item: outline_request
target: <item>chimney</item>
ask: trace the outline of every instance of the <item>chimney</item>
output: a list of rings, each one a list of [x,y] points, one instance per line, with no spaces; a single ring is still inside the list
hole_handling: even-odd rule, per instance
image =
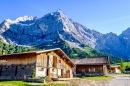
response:
[[[2,55],[6,53],[4,52],[7,50],[2,50]]]

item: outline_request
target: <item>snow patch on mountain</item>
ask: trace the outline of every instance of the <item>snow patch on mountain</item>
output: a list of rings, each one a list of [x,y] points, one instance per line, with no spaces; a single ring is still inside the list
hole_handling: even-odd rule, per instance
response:
[[[23,26],[30,26],[34,24],[35,23],[27,24],[17,23],[15,23],[20,25]]]

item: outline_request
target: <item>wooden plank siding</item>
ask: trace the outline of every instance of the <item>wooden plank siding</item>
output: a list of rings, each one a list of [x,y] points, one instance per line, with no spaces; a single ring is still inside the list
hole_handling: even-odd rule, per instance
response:
[[[15,55],[5,56],[1,56],[2,61],[3,60],[6,60],[8,62],[4,63],[0,63],[0,65],[18,65],[22,64],[20,65],[34,64],[36,63],[36,55],[34,54],[23,54],[19,55]]]
[[[5,77],[9,76],[18,77],[22,79],[24,75],[28,76],[32,76],[31,75],[33,71],[33,68],[35,71],[36,59],[36,54],[18,54],[20,55],[15,55],[1,56],[1,59],[8,61],[5,63],[0,63],[0,68],[1,68],[0,72],[1,72],[0,76],[7,76]]]
[[[84,76],[94,76],[103,75],[103,65],[77,65],[76,68],[76,74],[80,74]],[[93,69],[93,71],[90,70]]]
[[[66,62],[66,60],[62,58],[63,57],[58,54],[52,51],[53,52],[41,53],[36,55],[36,60],[37,58],[36,63],[36,74],[37,78],[39,76],[46,76],[47,74],[48,69],[49,70],[49,74],[47,75],[50,75],[50,77],[55,77],[53,76],[57,77],[55,76],[59,77],[57,76],[62,77],[66,77],[67,79],[67,74],[66,76],[67,71],[71,71],[69,73],[70,75],[69,76],[73,77],[72,71],[72,67],[71,66],[68,62],[67,60]],[[39,68],[44,68],[44,71],[39,71]],[[61,74],[62,71],[63,74]]]

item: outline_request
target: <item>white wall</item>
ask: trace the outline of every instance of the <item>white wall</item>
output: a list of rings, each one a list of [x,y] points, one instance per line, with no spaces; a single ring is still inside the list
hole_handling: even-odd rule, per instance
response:
[[[58,76],[61,76],[61,69],[58,69]]]
[[[121,73],[121,70],[120,70],[116,68],[115,69],[115,73]]]
[[[39,69],[42,67],[37,67],[36,70],[36,78],[37,76],[41,76],[45,77],[46,75],[46,68],[45,68],[42,70]]]

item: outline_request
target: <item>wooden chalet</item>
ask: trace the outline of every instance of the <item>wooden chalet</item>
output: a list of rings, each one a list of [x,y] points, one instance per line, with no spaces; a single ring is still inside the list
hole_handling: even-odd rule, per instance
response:
[[[98,76],[107,75],[108,74],[107,69],[108,68],[110,68],[110,64],[108,56],[104,56],[106,57],[93,57],[79,58],[75,58],[70,60],[77,66],[72,69],[74,70],[72,70],[74,75],[89,76]]]
[[[45,77],[47,76],[51,78],[68,78],[72,78],[73,76],[72,71],[72,67],[74,67],[75,66],[71,60],[69,58],[60,48],[55,48],[57,49],[53,49],[37,51],[28,52],[18,53],[8,54],[0,55],[0,61],[1,59],[0,66],[0,79],[15,80],[19,80],[24,78],[31,77],[31,75],[33,72],[34,69],[35,71],[35,76],[36,78],[41,77]]]
[[[122,66],[118,65],[116,66],[111,66],[111,68],[108,68],[108,73],[121,73],[122,68],[120,67]]]

